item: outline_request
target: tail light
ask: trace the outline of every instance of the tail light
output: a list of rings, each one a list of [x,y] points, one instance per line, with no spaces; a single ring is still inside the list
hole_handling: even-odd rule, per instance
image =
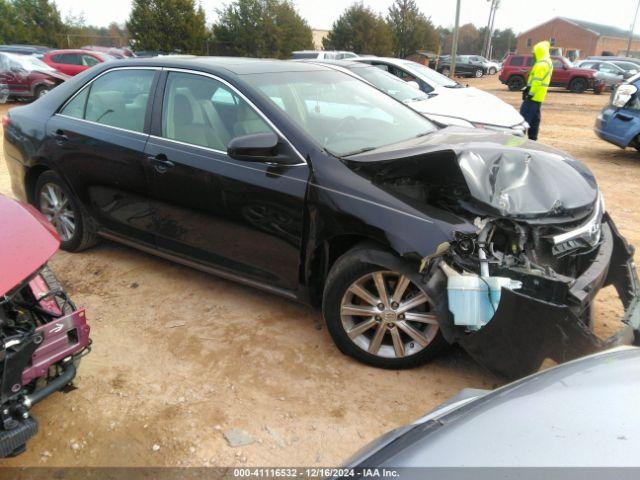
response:
[[[6,115],[2,117],[2,119],[1,124],[2,122],[2,127],[6,129],[10,124],[10,119],[8,115]]]

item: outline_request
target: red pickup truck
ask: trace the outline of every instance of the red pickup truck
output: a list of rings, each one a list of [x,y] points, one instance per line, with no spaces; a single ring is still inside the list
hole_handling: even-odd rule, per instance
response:
[[[587,90],[593,90],[594,93],[598,94],[602,93],[605,85],[595,78],[596,71],[591,69],[579,68],[573,66],[566,58],[558,56],[552,56],[553,70],[550,86],[555,87],[562,87],[576,93],[581,93]],[[500,81],[508,86],[509,90],[514,91],[523,89],[526,85],[528,74],[534,62],[532,55],[509,54],[505,60],[499,77]]]

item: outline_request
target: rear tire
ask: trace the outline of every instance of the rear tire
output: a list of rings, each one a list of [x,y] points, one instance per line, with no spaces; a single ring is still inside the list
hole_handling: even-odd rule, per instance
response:
[[[450,69],[447,67],[445,67],[441,69],[441,74],[446,75],[444,76],[449,76],[450,72]]]
[[[510,77],[507,82],[508,89],[511,91],[518,91],[523,89],[525,85],[525,82],[524,78],[518,75],[513,75],[515,76]]]
[[[573,92],[574,93],[583,93],[587,88],[588,84],[585,78],[575,78],[570,82],[569,86],[569,90]]]
[[[61,238],[60,247],[64,250],[72,252],[80,251],[95,245],[98,239],[93,229],[93,221],[84,210],[79,202],[59,175],[51,170],[47,170],[38,177],[35,189],[34,197],[37,208],[53,223]],[[51,207],[57,202],[46,200],[51,198],[51,192],[56,192],[57,198],[64,204],[67,213],[55,212]]]
[[[335,262],[328,275],[323,296],[323,315],[333,341],[342,353],[366,364],[385,369],[401,369],[417,367],[431,360],[448,345],[441,332],[436,320],[435,311],[428,296],[414,283],[409,281],[402,293],[398,293],[398,286],[405,277],[382,266],[363,262],[355,252],[380,251],[360,246],[346,253]],[[388,297],[383,306],[376,279],[380,279]],[[403,311],[408,302],[422,299],[421,305]],[[371,297],[368,302],[353,291],[363,291]],[[364,309],[365,313],[350,312],[358,308]],[[365,326],[370,325],[354,334],[354,329]],[[394,295],[399,302],[393,305]],[[381,338],[376,342],[379,332]]]
[[[497,69],[494,67],[490,67],[489,71],[487,72],[491,75],[493,75],[497,73]]]

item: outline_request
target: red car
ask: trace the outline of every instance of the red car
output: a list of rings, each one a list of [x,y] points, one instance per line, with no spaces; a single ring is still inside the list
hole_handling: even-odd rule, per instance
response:
[[[69,76],[62,73],[33,56],[29,55],[19,55],[10,53],[0,52],[0,84],[8,86],[8,97],[11,99],[36,99],[44,95],[56,86],[70,78]]]
[[[32,207],[0,195],[0,216],[3,220],[3,227],[0,231],[0,264],[2,268],[0,279],[0,390],[0,458],[16,455],[24,451],[26,442],[38,432],[37,423],[29,411],[36,404],[58,391],[66,389],[74,379],[81,357],[88,353],[91,341],[89,337],[90,330],[83,307],[79,309],[68,296],[47,264],[50,257],[58,250],[60,238],[49,218],[58,223],[62,209],[57,207],[45,216]],[[65,409],[65,400],[59,399],[58,409]],[[53,190],[46,194],[53,200],[58,193]]]
[[[592,90],[597,94],[601,93],[605,86],[595,78],[596,70],[574,67],[568,59],[560,56],[552,56],[553,68],[553,72],[550,86],[555,87],[562,87],[576,93],[581,93],[587,90]],[[505,60],[499,78],[502,83],[507,85],[510,91],[522,90],[525,86],[529,72],[534,62],[532,55],[511,54]]]
[[[53,50],[43,54],[42,61],[48,65],[61,72],[70,76],[74,76],[91,67],[99,63],[101,63],[114,58],[106,54],[100,52],[83,50]]]

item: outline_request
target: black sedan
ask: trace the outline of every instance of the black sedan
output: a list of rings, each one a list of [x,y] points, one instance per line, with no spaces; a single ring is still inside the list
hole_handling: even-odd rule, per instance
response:
[[[73,78],[33,104],[13,109],[5,123],[4,150],[15,195],[37,206],[56,225],[64,250],[81,251],[104,237],[321,308],[329,331],[340,351],[372,365],[388,368],[412,367],[428,361],[449,343],[460,343],[472,356],[497,372],[514,377],[536,368],[547,356],[561,361],[603,346],[591,332],[591,302],[601,286],[616,284],[628,313],[628,330],[636,327],[633,253],[609,218],[592,174],[581,163],[561,152],[502,133],[451,127],[441,130],[408,107],[354,77],[320,65],[255,59],[162,57],[103,63]]]
[[[483,66],[479,64],[471,62],[469,56],[456,56],[455,72],[455,76],[462,77],[474,77],[478,78],[483,76],[485,71]],[[451,62],[451,57],[441,59],[437,69],[438,72],[444,75],[449,76],[452,67]]]

